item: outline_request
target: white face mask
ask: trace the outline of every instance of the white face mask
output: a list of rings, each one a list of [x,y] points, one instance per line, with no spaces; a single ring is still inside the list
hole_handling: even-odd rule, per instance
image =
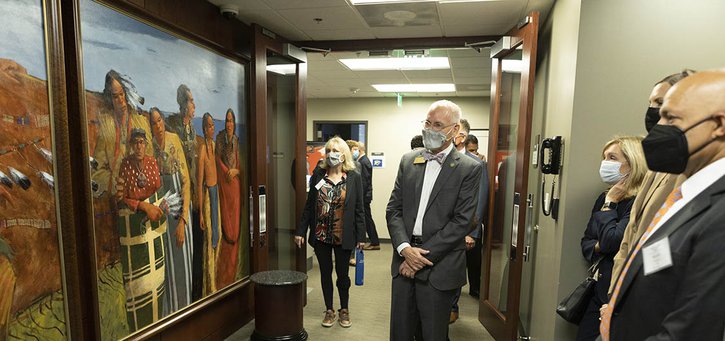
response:
[[[334,167],[341,163],[343,161],[341,160],[342,154],[339,152],[331,152],[326,155],[326,160],[328,164],[330,167]]]
[[[624,175],[620,173],[620,169],[623,163],[619,162],[606,160],[602,160],[599,172],[601,178],[603,182],[610,185],[614,185],[622,179]]]
[[[443,133],[442,131],[435,131],[430,128],[422,130],[423,143],[425,148],[430,151],[440,148],[448,139],[447,133]]]

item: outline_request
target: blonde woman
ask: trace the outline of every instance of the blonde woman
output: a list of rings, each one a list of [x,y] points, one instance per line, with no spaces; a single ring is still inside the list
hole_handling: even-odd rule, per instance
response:
[[[629,221],[630,213],[634,199],[642,184],[647,168],[641,145],[642,137],[617,137],[605,144],[602,153],[602,159],[599,173],[602,181],[611,186],[608,190],[599,195],[594,205],[587,227],[581,240],[582,252],[586,260],[592,263],[599,260],[599,276],[595,286],[595,292],[579,325],[577,340],[595,340],[599,334],[599,308],[607,302],[607,294],[612,272],[613,258],[618,251],[626,227]]]
[[[321,283],[326,310],[322,323],[323,327],[332,327],[337,318],[333,305],[332,269],[333,265],[333,252],[335,259],[336,282],[340,299],[339,324],[346,328],[351,326],[348,305],[350,283],[348,262],[353,248],[363,248],[365,235],[365,218],[361,174],[355,171],[355,164],[348,146],[345,141],[338,137],[334,137],[325,144],[325,160],[319,165],[325,172],[315,172],[310,179],[309,190],[304,210],[294,238],[297,246],[301,248],[304,244],[306,230],[310,230],[308,241],[315,251],[321,274]]]

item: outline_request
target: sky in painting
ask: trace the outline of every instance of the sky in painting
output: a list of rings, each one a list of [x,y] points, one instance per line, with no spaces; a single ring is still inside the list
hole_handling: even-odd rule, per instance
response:
[[[0,22],[4,26],[0,30],[0,58],[13,60],[27,69],[29,74],[43,80],[47,79],[43,26],[41,0],[0,0]]]
[[[209,112],[215,120],[224,121],[226,109],[231,108],[237,113],[237,124],[241,124],[246,112],[243,93],[244,89],[245,70],[242,65],[213,52],[133,19],[105,6],[89,0],[81,0],[81,28],[85,85],[87,90],[102,92],[104,85],[105,74],[112,69],[117,71],[134,84],[140,96],[146,98],[142,108],[147,110],[155,106],[167,113],[179,112],[179,106],[176,99],[177,88],[181,84],[186,84],[192,91],[196,106],[196,118],[201,118],[204,112]]]

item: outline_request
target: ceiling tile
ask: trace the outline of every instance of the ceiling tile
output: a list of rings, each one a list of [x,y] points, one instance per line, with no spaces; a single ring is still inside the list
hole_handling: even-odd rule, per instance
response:
[[[370,28],[377,38],[381,39],[396,38],[409,38],[432,37],[438,37],[442,36],[442,31],[439,25],[435,25],[431,26],[403,27],[377,28]]]
[[[353,6],[369,27],[400,27],[404,26],[415,27],[435,25],[439,23],[438,13],[436,4],[432,2],[420,2],[416,3],[398,3],[371,5]]]
[[[366,29],[366,26],[356,12],[347,5],[342,7],[328,7],[323,10],[312,8],[279,10],[278,13],[293,25],[302,30],[326,30],[349,29]],[[322,21],[318,22],[313,19],[321,17]]]
[[[403,81],[407,80],[403,72],[399,71],[391,70],[393,71],[364,71],[356,72],[357,76],[363,79],[392,79],[403,80]]]
[[[509,31],[517,23],[513,19],[510,23],[504,24],[488,24],[466,25],[461,25],[454,22],[453,24],[447,23],[443,23],[443,30],[447,36],[456,37],[479,36],[493,36],[502,35]]]
[[[486,68],[490,69],[491,65],[490,57],[486,56],[481,56],[477,57],[470,57],[450,58],[451,66],[455,68]]]
[[[342,36],[344,36],[346,40],[373,39],[375,38],[375,35],[367,29],[338,29],[318,30],[314,30],[308,29],[304,31],[310,36],[312,40],[338,40]]]
[[[451,77],[452,74],[450,69],[444,69],[440,70],[415,70],[403,71],[406,77],[413,78],[437,77]]]
[[[496,24],[502,24],[510,22],[512,19],[517,20],[522,10],[525,8],[527,0],[507,0],[505,1],[462,2],[460,3],[446,3],[438,5],[441,21],[443,23],[459,23],[463,22],[475,25],[479,23]]]

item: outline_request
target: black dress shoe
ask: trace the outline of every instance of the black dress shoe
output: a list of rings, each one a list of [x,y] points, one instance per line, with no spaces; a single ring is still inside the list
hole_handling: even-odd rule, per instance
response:
[[[479,298],[480,296],[479,292],[477,291],[471,291],[470,290],[469,295],[475,298]]]

